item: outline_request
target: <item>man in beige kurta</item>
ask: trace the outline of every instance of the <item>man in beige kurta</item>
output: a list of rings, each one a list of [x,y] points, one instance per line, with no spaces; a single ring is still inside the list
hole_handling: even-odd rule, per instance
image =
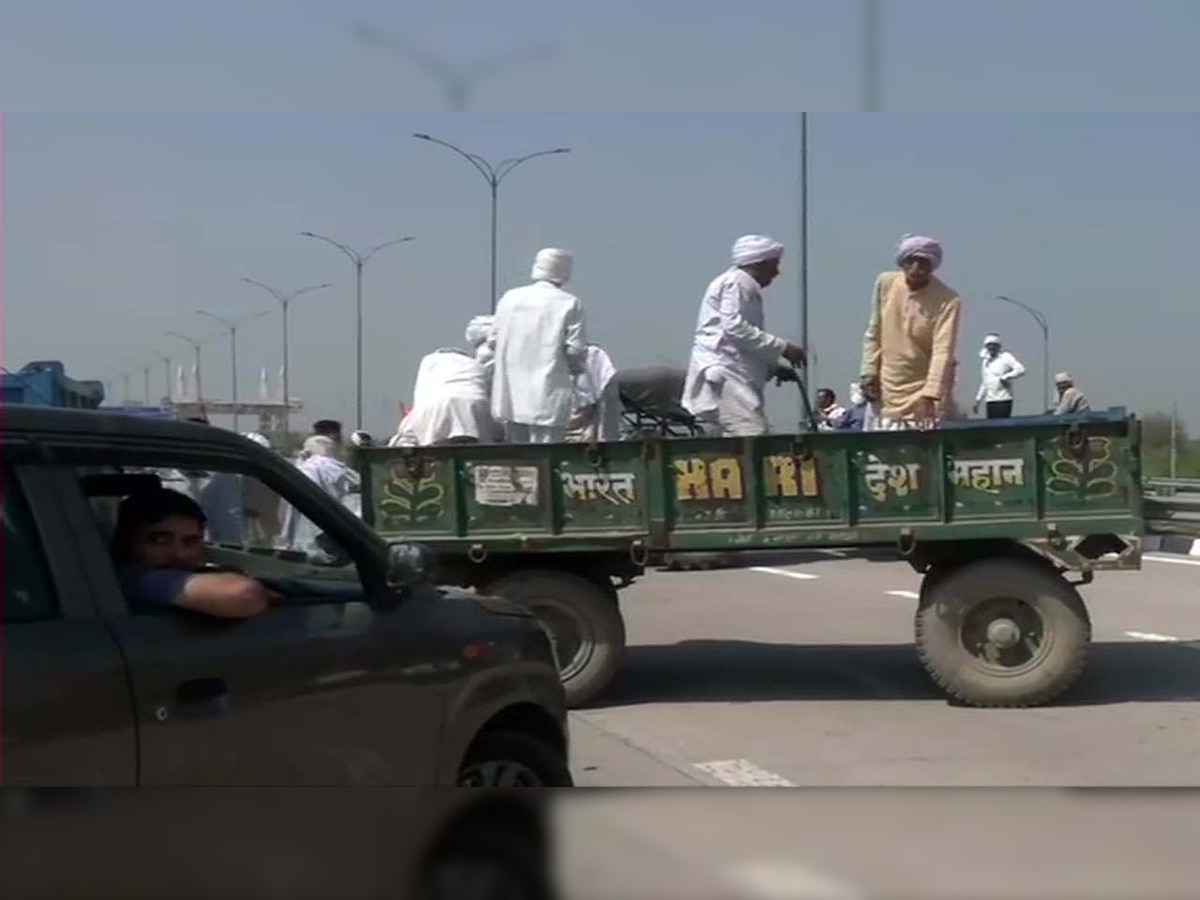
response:
[[[944,417],[951,395],[953,368],[962,303],[956,292],[932,274],[942,263],[943,247],[931,238],[906,234],[897,250],[897,262],[901,270],[882,273],[875,282],[871,316],[865,335],[861,376],[864,392],[880,400],[881,428],[930,427]]]

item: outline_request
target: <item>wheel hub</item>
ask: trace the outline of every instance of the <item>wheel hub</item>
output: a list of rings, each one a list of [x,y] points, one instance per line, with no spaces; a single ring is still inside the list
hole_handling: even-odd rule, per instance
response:
[[[1015,646],[1019,643],[1022,637],[1022,632],[1020,626],[1012,620],[1007,618],[1000,618],[993,621],[988,625],[987,632],[988,641],[1000,648],[1005,649]]]

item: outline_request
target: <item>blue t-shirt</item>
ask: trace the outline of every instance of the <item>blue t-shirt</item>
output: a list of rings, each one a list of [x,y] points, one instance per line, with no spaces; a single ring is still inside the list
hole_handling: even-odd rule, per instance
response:
[[[149,611],[171,609],[182,594],[187,581],[195,573],[187,570],[139,565],[128,565],[121,568],[120,573],[121,585],[127,601],[135,610],[144,610]]]

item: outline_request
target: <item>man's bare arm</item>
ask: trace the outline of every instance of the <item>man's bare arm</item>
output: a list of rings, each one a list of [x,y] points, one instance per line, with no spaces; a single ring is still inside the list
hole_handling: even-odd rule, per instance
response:
[[[268,608],[272,595],[257,579],[234,573],[199,573],[189,577],[180,596],[175,601],[176,606],[220,618],[236,619],[251,618],[260,614]]]

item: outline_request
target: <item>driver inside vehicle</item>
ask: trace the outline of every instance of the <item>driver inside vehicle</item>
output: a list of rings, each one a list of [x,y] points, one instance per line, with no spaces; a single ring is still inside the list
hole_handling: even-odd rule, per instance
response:
[[[233,572],[204,571],[206,518],[200,506],[191,498],[174,490],[161,488],[133,493],[120,503],[112,544],[112,552],[126,599],[135,612],[178,608],[227,619],[247,619],[258,615],[281,598],[256,579]]]

